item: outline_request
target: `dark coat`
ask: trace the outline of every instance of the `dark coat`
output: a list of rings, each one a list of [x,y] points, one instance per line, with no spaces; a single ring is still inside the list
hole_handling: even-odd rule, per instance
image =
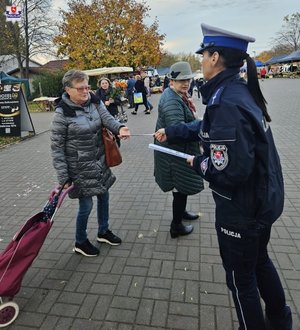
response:
[[[145,95],[147,95],[147,90],[144,84],[144,81],[142,80],[137,80],[135,83],[135,84],[134,88],[136,92],[140,92]]]
[[[131,78],[129,78],[127,82],[127,93],[132,94],[134,90],[135,82],[136,82],[135,79]]]
[[[195,158],[194,163],[195,170],[206,180],[213,191],[216,204],[216,218],[217,222],[242,228],[250,228],[256,224],[265,225],[270,225],[282,214],[284,202],[284,189],[282,171],[279,157],[274,142],[270,126],[265,120],[261,109],[257,106],[250,93],[245,82],[234,69],[229,69],[220,73],[200,88],[204,103],[207,107],[202,121],[195,121],[187,127],[183,125],[166,129],[166,133],[169,141],[184,140],[188,141],[200,138],[204,147],[204,154]]]
[[[189,195],[196,194],[203,190],[203,179],[187,164],[185,159],[180,158],[167,154],[155,151],[154,154],[154,171],[155,179],[160,188],[165,192],[174,189],[184,194]],[[168,87],[163,93],[159,102],[158,109],[158,117],[156,125],[156,131],[161,128],[164,128],[182,122],[192,122],[195,118],[193,114],[187,105],[177,93]],[[167,142],[161,143],[156,140],[155,144],[193,155],[200,154],[199,143],[197,142],[193,142],[187,143],[183,142],[175,143],[171,143]]]
[[[105,104],[105,101],[108,101],[110,99],[113,92],[113,88],[109,86],[108,90],[105,90],[101,88],[97,89],[95,95]],[[112,116],[117,116],[118,112],[118,104],[120,104],[120,98],[114,98],[114,103],[110,103],[109,106],[107,106],[105,105],[108,111],[109,111]]]

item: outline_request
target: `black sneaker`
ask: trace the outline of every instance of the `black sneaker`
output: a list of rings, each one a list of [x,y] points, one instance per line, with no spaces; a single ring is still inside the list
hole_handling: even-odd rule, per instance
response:
[[[98,242],[108,243],[108,244],[116,246],[116,245],[120,245],[122,241],[120,238],[115,235],[109,230],[107,230],[105,234],[98,234],[97,239]]]
[[[97,248],[89,242],[88,238],[84,243],[81,244],[75,243],[75,249],[74,247],[73,251],[79,254],[82,254],[83,256],[90,257],[98,256],[100,252],[98,248]]]

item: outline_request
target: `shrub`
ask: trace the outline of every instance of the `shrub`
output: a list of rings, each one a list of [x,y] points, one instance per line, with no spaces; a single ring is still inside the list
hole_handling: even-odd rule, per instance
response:
[[[34,90],[33,94],[32,92],[32,97],[35,98],[40,96],[40,85],[42,92],[43,96],[54,97],[60,96],[61,95],[63,90],[62,81],[63,76],[65,72],[63,71],[57,71],[55,72],[46,72],[35,78],[32,83]]]

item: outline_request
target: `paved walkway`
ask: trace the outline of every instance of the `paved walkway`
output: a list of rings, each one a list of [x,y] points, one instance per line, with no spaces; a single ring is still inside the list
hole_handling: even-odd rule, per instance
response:
[[[170,239],[169,228],[171,217],[171,193],[162,193],[155,183],[153,176],[153,152],[147,148],[152,141],[152,137],[133,137],[122,143],[123,164],[113,170],[118,179],[110,191],[111,201],[110,207],[111,227],[123,240],[123,245],[116,247],[101,245],[98,258],[85,258],[72,253],[77,202],[67,198],[56,215],[55,222],[37,258],[24,277],[21,289],[15,300],[20,307],[20,314],[10,329],[41,329],[45,330],[62,329],[96,329],[141,330],[156,329],[216,330],[238,329],[237,320],[232,300],[225,284],[224,273],[219,255],[214,227],[214,204],[209,189],[205,189],[201,194],[189,197],[187,206],[191,211],[204,213],[202,219],[196,222],[193,234],[177,239]],[[300,80],[269,79],[261,83],[269,106],[269,110],[273,120],[272,127],[281,157],[285,177],[286,191],[285,211],[274,227],[270,246],[270,253],[279,270],[294,317],[294,330],[299,330],[300,300],[300,164],[297,154],[300,143],[300,123],[299,100]],[[47,199],[49,191],[57,180],[51,163],[48,129],[53,113],[31,114],[38,136],[0,150],[1,171],[0,214],[0,251],[4,250],[17,229],[31,216],[42,209]],[[150,116],[144,115],[142,105],[137,116],[133,116],[128,112],[129,120],[128,125],[133,133],[153,133],[156,119],[156,109]],[[89,224],[89,238],[95,243],[96,228],[95,212],[93,212]],[[156,107],[160,95],[154,95],[150,98]],[[204,109],[196,98],[202,116]]]

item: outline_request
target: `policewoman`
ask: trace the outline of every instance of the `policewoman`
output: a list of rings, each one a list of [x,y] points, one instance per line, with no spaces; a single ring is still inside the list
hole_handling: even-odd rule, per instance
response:
[[[248,42],[255,42],[255,39],[204,24],[202,24],[203,42],[197,53],[202,55],[202,65],[205,83],[201,88],[203,103],[207,105],[203,120],[185,124],[184,123],[158,130],[155,135],[158,140],[173,143],[201,139],[204,150],[202,155],[194,157],[188,160],[199,175],[209,182],[216,206],[215,223],[221,256],[226,275],[227,286],[231,290],[239,322],[239,329],[256,330],[272,329],[281,330],[292,330],[291,309],[287,306],[283,288],[277,272],[268,255],[267,249],[272,225],[279,217],[283,211],[284,197],[283,177],[279,158],[274,143],[270,126],[271,119],[267,111],[266,103],[259,86],[255,63],[247,53]],[[246,59],[248,82],[239,77],[239,71]],[[265,317],[261,304],[260,297],[265,301]]]

